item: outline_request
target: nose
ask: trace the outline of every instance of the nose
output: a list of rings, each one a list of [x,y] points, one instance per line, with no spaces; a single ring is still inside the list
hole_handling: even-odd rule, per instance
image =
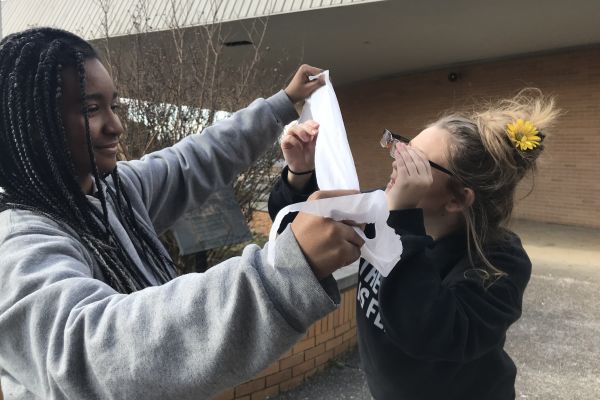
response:
[[[104,127],[105,134],[119,137],[124,133],[124,129],[119,117],[118,114],[111,110],[108,117]]]

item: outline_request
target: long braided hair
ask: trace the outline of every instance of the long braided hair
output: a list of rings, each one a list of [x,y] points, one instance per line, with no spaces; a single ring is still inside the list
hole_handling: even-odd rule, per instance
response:
[[[109,223],[107,197],[111,199],[117,216],[128,233],[140,258],[157,282],[163,283],[175,277],[175,266],[152,232],[140,224],[136,218],[128,196],[116,168],[106,176],[101,176],[96,165],[90,134],[88,113],[85,104],[85,60],[99,58],[92,46],[80,37],[65,31],[49,28],[35,28],[7,36],[0,43],[0,186],[5,190],[0,195],[1,210],[12,209],[26,210],[47,217],[76,234],[97,263],[103,278],[116,290],[123,293],[129,293],[151,285],[149,280],[133,261]],[[62,119],[63,69],[72,66],[78,75],[82,112],[84,116],[87,147],[97,192],[96,196],[101,204],[100,209],[88,199],[78,183]],[[109,174],[114,185],[106,184]]]

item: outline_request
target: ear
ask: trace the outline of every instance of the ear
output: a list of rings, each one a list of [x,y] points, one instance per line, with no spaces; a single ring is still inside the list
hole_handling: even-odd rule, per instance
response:
[[[445,207],[447,212],[450,213],[462,212],[464,210],[470,207],[473,203],[475,199],[475,194],[473,190],[469,188],[463,188],[461,199],[453,195],[450,200]]]

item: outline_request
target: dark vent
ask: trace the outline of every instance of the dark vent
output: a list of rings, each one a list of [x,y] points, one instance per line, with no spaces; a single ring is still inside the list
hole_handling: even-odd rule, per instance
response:
[[[240,41],[235,41],[223,42],[224,46],[229,47],[248,46],[254,44],[250,41],[246,40],[242,40]]]

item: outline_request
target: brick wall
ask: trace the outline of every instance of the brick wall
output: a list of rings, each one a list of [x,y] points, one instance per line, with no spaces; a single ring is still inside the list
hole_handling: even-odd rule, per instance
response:
[[[407,135],[414,135],[441,113],[482,98],[494,98],[510,96],[523,87],[532,86],[542,89],[545,94],[556,95],[559,107],[566,112],[547,140],[546,152],[541,158],[533,193],[516,204],[516,217],[534,220],[596,227],[600,227],[600,47],[595,47],[491,62],[465,65],[359,83],[336,89],[361,183],[363,189],[385,185],[390,172],[391,160],[377,143],[384,127]],[[531,189],[532,180],[526,178],[520,188],[519,199]],[[450,71],[459,73],[459,79],[451,83],[447,77]]]
[[[337,357],[357,345],[355,309],[356,287],[343,291],[340,307],[311,326],[304,337],[278,360],[251,380],[225,392],[217,396],[212,400],[230,400],[234,399],[255,400],[261,400],[296,387],[316,372],[324,369],[328,361]]]

